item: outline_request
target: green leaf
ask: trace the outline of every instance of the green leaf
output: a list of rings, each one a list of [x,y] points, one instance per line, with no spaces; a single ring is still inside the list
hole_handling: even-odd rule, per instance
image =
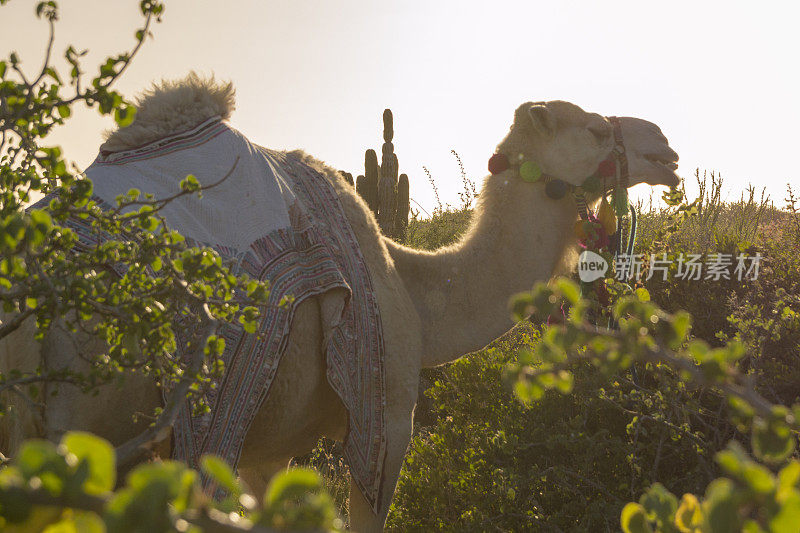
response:
[[[639,287],[641,288],[637,288],[634,292],[635,296],[642,302],[649,302],[650,300],[650,295],[648,291],[644,288]]]
[[[297,498],[309,492],[316,492],[322,489],[323,486],[321,477],[313,470],[301,468],[297,468],[275,475],[268,485],[265,495],[264,504],[273,505],[278,502]]]
[[[203,352],[207,355],[212,354],[218,357],[224,353],[225,345],[225,339],[221,337],[214,335],[210,335],[206,341],[206,345]]]
[[[795,448],[795,438],[791,431],[786,424],[775,422],[770,423],[762,419],[756,419],[753,424],[751,439],[753,451],[756,457],[765,461],[775,463],[779,463],[787,459],[793,452]]]
[[[91,512],[81,511],[74,511],[73,521],[74,521],[76,527],[76,531],[80,533],[106,533],[106,528],[104,522],[95,514]]]
[[[229,466],[223,460],[216,456],[212,455],[204,455],[200,462],[202,470],[217,482],[220,486],[224,488],[232,494],[237,495],[241,493],[241,489],[235,475]]]
[[[580,300],[580,290],[579,286],[567,278],[561,277],[556,282],[556,286],[560,292],[570,304],[574,305]]]
[[[44,232],[48,231],[52,226],[52,219],[49,214],[45,211],[36,209],[29,211],[29,215],[33,224],[39,232]]]
[[[83,485],[84,491],[88,494],[102,494],[114,489],[116,478],[115,451],[109,442],[89,433],[81,432],[69,432],[62,438],[61,443],[68,451],[76,456],[79,461],[85,461],[88,465],[88,476]]]
[[[742,527],[741,532],[744,533],[766,533],[764,529],[759,525],[759,523],[754,520],[750,519],[745,522]]]
[[[136,107],[128,105],[130,106],[120,107],[116,108],[114,112],[114,117],[115,121],[120,128],[124,128],[130,125],[134,121],[136,113]]]
[[[640,499],[639,503],[645,509],[650,520],[656,520],[659,525],[671,523],[678,506],[677,498],[660,483],[655,483],[649,487],[645,493]]]
[[[254,320],[249,320],[244,316],[240,316],[238,320],[242,326],[246,333],[253,334],[256,330],[257,324]]]
[[[769,531],[777,533],[794,533],[800,531],[800,491],[796,490],[792,490],[782,498],[780,505],[780,509],[777,514],[770,519],[769,524]]]
[[[749,462],[742,471],[743,477],[747,484],[754,492],[762,494],[767,494],[771,492],[775,489],[775,481],[769,470],[763,466],[754,462]]]
[[[563,394],[569,394],[572,392],[574,385],[574,375],[570,372],[563,370],[558,373],[557,378],[555,385],[556,389]]]
[[[195,176],[189,173],[180,183],[180,187],[182,191],[191,192],[196,191],[200,189],[200,184]]]
[[[800,462],[794,460],[780,470],[778,474],[779,488],[783,489],[794,488],[800,488]]]
[[[742,523],[738,509],[739,496],[732,481],[724,478],[719,478],[709,484],[706,491],[706,500],[704,504],[704,509],[711,533],[739,533]]]
[[[45,466],[48,463],[60,459],[55,446],[52,442],[37,439],[33,439],[24,442],[17,454],[15,461],[21,472],[26,478],[38,474]]]
[[[631,502],[626,504],[621,513],[621,526],[624,533],[652,533],[653,531],[647,520],[646,512],[642,506],[636,503]]]
[[[530,404],[542,398],[544,394],[544,388],[537,383],[524,380],[519,380],[514,383],[514,392],[521,401],[526,404]]]
[[[703,522],[703,515],[701,506],[696,496],[692,494],[688,493],[683,495],[679,506],[675,514],[675,523],[681,531],[691,532],[699,529]]]
[[[117,491],[107,505],[105,517],[109,531],[132,532],[131,523],[136,525],[135,531],[171,531],[172,519],[170,517],[174,511],[170,507],[171,503],[175,510],[186,509],[187,503],[194,486],[195,473],[178,461],[165,461],[158,464],[145,464],[138,467],[127,476],[127,485],[123,490]]]

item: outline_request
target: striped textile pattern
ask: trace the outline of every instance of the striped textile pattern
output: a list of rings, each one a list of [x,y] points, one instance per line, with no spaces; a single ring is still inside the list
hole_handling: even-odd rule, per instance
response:
[[[252,249],[238,259],[241,269],[254,278],[270,282],[269,310],[253,335],[245,333],[240,327],[226,326],[222,333],[227,345],[223,357],[226,370],[222,381],[208,399],[212,408],[209,414],[192,417],[190,405],[185,406],[176,425],[173,456],[196,466],[202,455],[213,452],[233,464],[238,463],[247,428],[266,397],[283,353],[291,322],[291,308],[277,306],[283,296],[292,295],[296,304],[308,297],[336,288],[350,290],[341,321],[329,336],[326,356],[328,381],[348,410],[348,432],[344,442],[344,452],[353,480],[376,512],[379,504],[386,440],[384,419],[385,395],[382,330],[375,296],[365,262],[336,193],[325,177],[289,155],[270,151],[271,155],[280,161],[283,169],[294,181],[293,192],[299,200],[290,211],[291,228],[267,235],[253,244]],[[215,247],[224,257],[225,250]],[[209,491],[218,489],[208,484]]]
[[[254,241],[246,251],[218,244],[198,243],[187,237],[187,243],[214,248],[228,264],[235,265],[234,273],[244,272],[256,279],[270,281],[270,297],[255,334],[247,334],[240,326],[226,324],[219,333],[225,340],[225,374],[205,396],[211,411],[196,416],[188,402],[183,405],[173,430],[173,457],[197,468],[203,454],[219,455],[235,468],[239,460],[247,430],[268,394],[286,346],[295,306],[307,298],[340,288],[348,291],[340,321],[324,337],[329,340],[326,350],[327,379],[348,410],[348,431],[344,443],[344,452],[353,480],[376,513],[380,502],[384,459],[386,454],[384,351],[382,329],[376,297],[363,255],[335,190],[327,178],[292,155],[256,147],[278,162],[284,175],[289,176],[296,202],[288,207],[289,227],[271,231]],[[106,168],[156,158],[182,150],[198,149],[210,140],[231,128],[221,120],[209,120],[189,131],[128,151],[99,155],[97,162]],[[79,220],[67,224],[80,236],[78,251],[107,240],[109,235],[97,235],[90,226]],[[217,498],[224,493],[208,479],[203,477],[204,489]],[[294,305],[277,305],[286,295],[294,298]],[[112,207],[105,200],[94,197],[101,207]],[[45,198],[36,205],[44,207],[50,198]]]

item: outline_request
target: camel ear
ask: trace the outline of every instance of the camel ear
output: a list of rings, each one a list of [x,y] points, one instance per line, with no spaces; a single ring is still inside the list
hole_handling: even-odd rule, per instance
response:
[[[555,115],[548,109],[546,105],[538,104],[534,104],[527,108],[528,115],[536,131],[545,137],[550,138],[555,135],[557,125]]]

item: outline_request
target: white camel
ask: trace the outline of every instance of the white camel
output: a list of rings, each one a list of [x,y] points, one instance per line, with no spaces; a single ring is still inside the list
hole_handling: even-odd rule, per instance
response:
[[[376,294],[384,331],[385,352],[387,453],[380,510],[376,516],[355,485],[351,484],[349,513],[352,530],[367,532],[382,530],[411,434],[420,369],[450,362],[487,344],[513,326],[507,307],[510,296],[554,275],[576,257],[577,243],[572,231],[578,216],[574,199],[568,195],[557,200],[546,197],[543,183],[524,182],[514,167],[486,177],[469,231],[457,244],[432,252],[420,252],[382,237],[371,211],[339,173],[303,154],[304,160],[325,174],[338,193],[366,261]],[[286,350],[269,394],[247,434],[239,466],[240,475],[256,493],[262,493],[267,481],[293,457],[310,451],[321,435],[340,440],[345,436],[347,416],[344,408],[326,380],[319,303],[312,298],[298,305]],[[609,154],[615,144],[609,120],[563,101],[524,103],[516,109],[511,130],[495,152],[537,162],[545,173],[579,186]],[[40,414],[19,409],[15,427],[5,427],[5,453],[23,437],[38,435],[55,439],[67,428],[94,431],[119,445],[142,429],[130,423],[132,412],[151,412],[161,399],[151,381],[127,380],[123,390],[106,385],[98,397],[88,397],[65,385]],[[156,86],[140,99],[136,121],[130,127],[111,133],[104,150],[125,150],[193,126],[212,116],[229,117],[234,105],[232,85],[193,78]],[[657,126],[641,119],[621,118],[632,184],[640,183],[676,185],[676,155]],[[41,346],[31,341],[34,325],[27,322],[0,349],[2,369],[32,370],[43,360],[47,366],[81,365],[77,353],[89,349],[56,327]]]

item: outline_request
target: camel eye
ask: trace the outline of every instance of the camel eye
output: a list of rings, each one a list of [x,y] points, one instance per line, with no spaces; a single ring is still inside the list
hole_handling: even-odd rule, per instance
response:
[[[603,144],[607,141],[611,134],[611,129],[605,124],[600,125],[596,125],[588,126],[587,129],[591,133],[595,140],[599,144]]]

